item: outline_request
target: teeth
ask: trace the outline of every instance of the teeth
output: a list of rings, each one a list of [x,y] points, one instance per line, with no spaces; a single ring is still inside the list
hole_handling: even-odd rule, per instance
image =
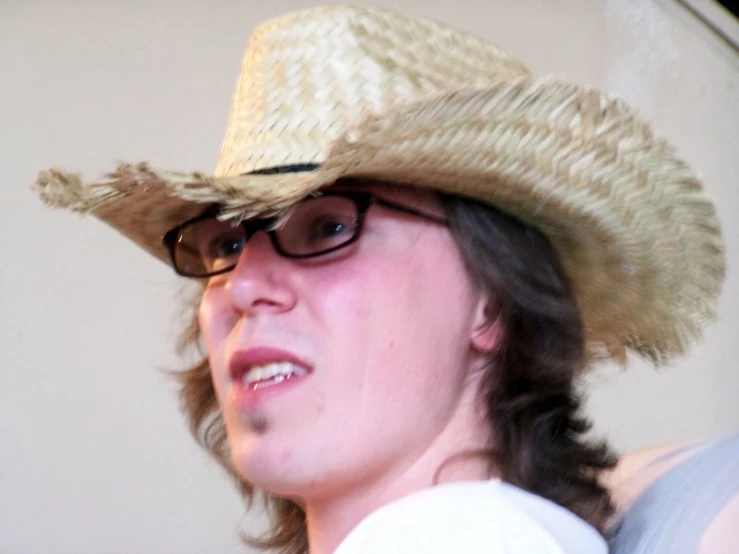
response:
[[[259,366],[254,366],[244,373],[242,380],[243,385],[252,385],[261,381],[275,378],[275,382],[280,382],[285,379],[292,377],[298,377],[307,374],[306,369],[288,362],[281,362],[277,363],[272,363]]]

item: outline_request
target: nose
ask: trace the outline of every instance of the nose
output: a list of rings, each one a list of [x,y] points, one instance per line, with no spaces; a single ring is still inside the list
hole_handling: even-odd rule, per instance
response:
[[[296,304],[296,293],[290,285],[291,271],[295,269],[290,260],[279,255],[275,250],[266,232],[260,230],[251,237],[241,253],[237,265],[228,275],[225,288],[232,305],[237,312],[250,316],[263,312],[277,313],[290,310]]]

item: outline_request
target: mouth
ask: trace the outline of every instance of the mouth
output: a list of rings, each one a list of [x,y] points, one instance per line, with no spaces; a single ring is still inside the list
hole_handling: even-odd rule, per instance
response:
[[[265,347],[260,347],[242,351],[238,351],[233,354],[229,364],[230,377],[233,383],[241,386],[242,390],[255,391],[284,384],[288,381],[295,381],[307,376],[313,370],[309,364],[291,353],[283,350]]]
[[[253,390],[278,384],[286,380],[302,377],[309,373],[306,368],[287,362],[277,362],[252,367],[243,373],[241,380],[242,385]]]

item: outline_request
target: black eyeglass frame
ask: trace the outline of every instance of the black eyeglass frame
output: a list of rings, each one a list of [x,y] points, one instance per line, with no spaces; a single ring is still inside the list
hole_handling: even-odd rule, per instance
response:
[[[322,196],[335,196],[347,198],[353,201],[357,209],[356,229],[352,237],[345,242],[327,249],[307,254],[293,254],[286,251],[281,246],[277,235],[278,231],[274,227],[277,217],[245,220],[239,224],[244,230],[245,245],[259,230],[266,232],[275,251],[283,257],[294,259],[303,259],[316,257],[328,254],[351,245],[359,239],[362,233],[366,215],[370,207],[375,205],[425,219],[445,226],[449,222],[443,217],[421,211],[409,206],[388,200],[368,192],[352,191],[327,191],[314,198]],[[176,257],[176,246],[183,229],[197,222],[217,217],[217,207],[213,207],[201,214],[184,222],[168,231],[163,235],[162,240],[169,253],[172,267],[177,274],[184,277],[197,278],[209,278],[233,270],[237,263],[214,271],[200,274],[185,273],[178,267]]]

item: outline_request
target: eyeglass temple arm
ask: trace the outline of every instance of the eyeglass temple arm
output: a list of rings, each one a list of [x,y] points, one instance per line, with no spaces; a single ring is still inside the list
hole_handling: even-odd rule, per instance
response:
[[[426,213],[404,205],[394,203],[394,202],[375,197],[374,200],[377,204],[391,209],[413,215],[442,224],[446,224],[448,223],[447,219],[441,216]]]

